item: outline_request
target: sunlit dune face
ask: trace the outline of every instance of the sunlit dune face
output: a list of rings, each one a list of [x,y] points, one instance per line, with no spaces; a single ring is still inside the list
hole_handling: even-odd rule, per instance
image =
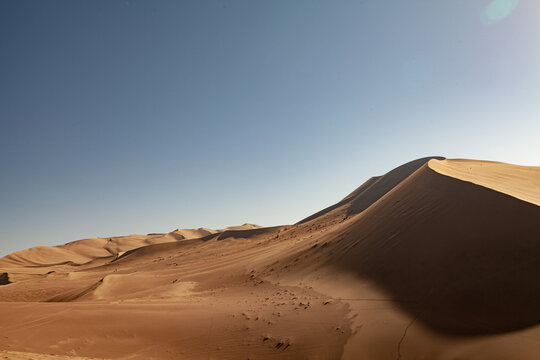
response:
[[[482,20],[484,24],[489,25],[500,21],[504,19],[510,15],[516,8],[518,6],[519,0],[492,0],[482,13]]]

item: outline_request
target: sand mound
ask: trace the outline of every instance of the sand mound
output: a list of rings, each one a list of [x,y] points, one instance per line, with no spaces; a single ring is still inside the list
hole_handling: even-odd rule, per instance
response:
[[[10,254],[0,259],[0,267],[5,268],[18,267],[22,266],[27,267],[45,267],[57,265],[83,265],[88,264],[97,259],[107,259],[112,260],[119,257],[132,250],[150,245],[175,242],[181,240],[187,240],[201,238],[210,235],[232,230],[247,230],[260,228],[260,226],[251,224],[243,224],[245,225],[231,227],[220,230],[213,230],[204,228],[194,229],[178,229],[172,232],[165,234],[133,235],[105,238],[94,238],[78,240],[64,245],[50,247],[46,246],[39,246]]]
[[[71,289],[56,295],[42,301],[47,302],[70,302],[78,300],[85,297],[92,297],[86,295],[92,295],[96,289],[100,286],[103,280],[100,281],[87,287]]]
[[[171,235],[175,236],[178,240],[187,239],[191,239],[200,238],[217,232],[219,231],[205,228],[199,228],[197,229],[177,229],[170,233]]]
[[[186,239],[194,239],[206,237],[210,235],[217,234],[227,231],[232,230],[244,230],[257,229],[262,227],[258,225],[245,223],[245,224],[237,226],[233,226],[217,230],[210,229],[206,228],[190,229],[177,229],[170,233],[172,235],[179,240]]]
[[[154,274],[150,273],[146,274],[130,273],[132,274],[116,274],[108,275],[93,288],[92,298],[96,300],[111,300],[134,299],[144,299],[151,300],[156,298],[163,299],[172,297],[173,295],[177,298],[180,296],[188,294],[191,289],[197,284],[193,282],[180,282],[171,280],[171,276]]]
[[[229,230],[249,230],[262,228],[261,226],[253,224],[245,223],[245,224],[237,226],[232,226],[219,230],[219,232],[221,232]]]
[[[1,259],[0,266],[43,266],[69,264],[83,264],[92,260],[92,257],[67,249],[60,247],[54,247],[39,246],[29,249],[16,252],[12,254],[8,255]]]
[[[270,236],[277,233],[282,228],[278,226],[276,227],[269,227],[263,228],[259,227],[249,228],[245,229],[241,227],[236,227],[228,228],[222,232],[219,233],[214,237],[218,240],[223,240],[231,238],[240,239],[248,239],[256,237],[265,236]]]

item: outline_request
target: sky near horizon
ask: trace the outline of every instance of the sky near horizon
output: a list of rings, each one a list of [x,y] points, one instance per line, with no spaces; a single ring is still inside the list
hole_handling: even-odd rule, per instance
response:
[[[219,228],[247,222],[266,225],[291,224],[341,199],[371,176],[382,174],[407,161],[430,155],[503,161],[525,165],[540,165],[540,2],[536,0],[372,1],[35,1],[15,0],[0,2],[0,256],[35,245],[55,245],[87,237],[171,231],[176,228],[210,227]]]

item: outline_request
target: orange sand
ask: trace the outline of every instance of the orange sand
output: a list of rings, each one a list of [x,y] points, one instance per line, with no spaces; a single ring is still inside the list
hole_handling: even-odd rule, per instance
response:
[[[249,224],[220,230],[202,229],[176,230],[171,233],[87,239],[56,247],[36,247],[0,258],[0,273],[6,273],[11,283],[0,286],[0,359],[249,359],[508,359],[536,359],[540,349],[540,260],[540,168],[481,161],[426,158],[416,160],[368,181],[338,203],[293,225],[264,228]]]

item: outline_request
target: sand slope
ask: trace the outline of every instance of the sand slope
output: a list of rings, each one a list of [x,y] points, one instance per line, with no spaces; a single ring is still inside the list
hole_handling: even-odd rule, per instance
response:
[[[333,359],[535,359],[540,347],[540,292],[537,279],[540,272],[540,208],[538,204],[540,168],[481,161],[422,158],[370,179],[340,202],[294,225],[263,228],[249,224],[218,230],[203,229],[177,230],[167,234],[141,235],[107,239],[87,239],[57,247],[39,247],[12,254],[0,260],[0,273],[7,272],[11,283],[0,286],[0,350],[113,359],[236,359],[240,358]]]
[[[360,213],[369,207],[379,199],[394,188],[418,169],[432,159],[444,159],[440,157],[426,157],[409,162],[396,168],[384,175],[370,178],[362,185],[339,202],[308,217],[299,222],[299,224],[305,223],[309,221],[316,220],[319,225],[322,223],[328,224],[337,218],[342,221],[353,215]]]
[[[456,159],[439,161],[435,160],[429,161],[429,167],[439,173],[451,177],[483,186],[534,204],[540,205],[540,167],[524,166],[519,166],[497,162]]]
[[[362,214],[359,220],[343,228],[329,246],[336,253],[328,254],[333,266],[350,270],[377,283],[398,300],[405,309],[415,314],[428,325],[445,332],[486,333],[511,331],[533,325],[540,321],[540,288],[535,286],[540,270],[538,259],[540,252],[540,207],[485,187],[471,184],[433,171],[430,166],[424,165]]]
[[[252,224],[246,224],[242,225],[230,227],[218,230],[202,228],[194,229],[177,229],[169,233],[141,235],[134,234],[130,235],[106,238],[98,238],[84,239],[68,243],[64,245],[50,247],[44,246],[39,246],[10,254],[0,259],[0,266],[10,267],[15,266],[35,267],[67,264],[76,265],[81,265],[100,258],[113,258],[121,255],[127,251],[149,245],[199,238],[212,234],[216,234],[231,230],[243,230],[260,228],[260,226]]]

